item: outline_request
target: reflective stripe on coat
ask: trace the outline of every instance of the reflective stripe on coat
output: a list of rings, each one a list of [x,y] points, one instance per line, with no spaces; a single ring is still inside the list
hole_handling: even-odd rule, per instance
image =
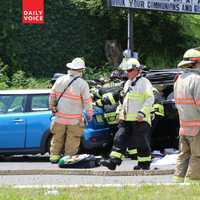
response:
[[[92,116],[93,112],[92,107],[92,100],[89,91],[89,87],[86,81],[81,78],[77,78],[64,93],[60,99],[57,106],[57,111],[55,114],[55,120],[57,123],[75,125],[83,122],[83,117],[82,113],[84,109],[88,114],[88,115]],[[69,74],[68,74],[58,78],[52,88],[49,99],[50,108],[56,105],[57,100],[71,80],[75,77]]]
[[[180,123],[180,127],[179,134],[182,135],[194,136],[197,135],[200,130],[200,74],[193,72],[189,71],[184,73],[179,76],[175,83],[174,88],[175,102],[178,110]]]

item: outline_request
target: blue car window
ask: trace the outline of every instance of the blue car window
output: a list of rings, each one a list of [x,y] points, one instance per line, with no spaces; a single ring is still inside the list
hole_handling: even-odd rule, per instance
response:
[[[26,96],[24,95],[1,95],[0,98],[0,113],[17,113],[24,112],[25,106]]]
[[[0,98],[0,113],[7,113],[8,108],[10,103],[11,97],[11,95],[9,99],[9,96],[3,95],[1,95]]]
[[[5,112],[4,109],[5,111],[5,106],[4,101],[3,103],[0,99],[0,113],[4,113]]]
[[[31,111],[35,112],[40,111],[45,111],[49,110],[49,99],[48,94],[44,94],[46,95],[38,95],[32,96],[31,107]]]

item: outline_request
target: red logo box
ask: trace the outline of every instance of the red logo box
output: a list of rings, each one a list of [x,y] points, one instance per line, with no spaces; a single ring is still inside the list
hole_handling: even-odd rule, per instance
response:
[[[22,23],[25,24],[44,24],[44,0],[22,0]]]

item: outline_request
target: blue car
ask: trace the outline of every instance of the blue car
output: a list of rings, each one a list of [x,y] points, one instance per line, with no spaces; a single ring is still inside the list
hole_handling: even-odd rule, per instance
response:
[[[51,134],[49,130],[50,125],[51,121],[51,112],[48,107],[49,90],[4,90],[0,92],[0,153],[7,154],[30,153],[44,153],[48,151],[51,138]]]
[[[87,118],[87,113],[84,113],[85,123],[85,128],[83,133],[79,151],[82,153],[102,154],[106,154],[109,152],[113,142],[113,138],[115,133],[117,129],[117,125],[112,126],[106,123],[104,117],[104,111],[101,107],[94,106],[93,109],[93,117],[92,121],[88,121]]]
[[[50,90],[48,89],[42,90],[4,90],[0,91],[0,154],[22,154],[29,153],[33,154],[40,153],[45,154],[43,153],[49,152],[50,143],[52,136],[50,130],[50,126],[52,118],[52,114],[49,108],[48,102]],[[87,117],[85,113],[85,115],[87,126],[83,134],[81,144],[81,151],[89,151],[98,149],[102,147],[110,146],[112,143],[113,134],[110,127],[106,126],[104,122],[99,120],[103,114],[103,109],[96,107],[94,110],[94,116],[92,122],[87,122]]]

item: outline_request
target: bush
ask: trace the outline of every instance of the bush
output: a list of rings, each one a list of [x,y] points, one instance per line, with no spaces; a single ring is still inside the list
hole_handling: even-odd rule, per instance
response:
[[[104,64],[104,66],[100,68],[96,67],[92,68],[87,68],[85,73],[84,74],[84,78],[87,80],[99,79],[100,80],[107,80],[109,77],[111,72],[114,70],[113,67],[106,64],[105,66]]]
[[[7,74],[8,66],[9,65],[5,65],[0,57],[0,89],[5,89],[9,88],[9,84],[10,82]]]
[[[31,77],[27,77],[25,73],[26,72],[24,72],[20,70],[15,73],[14,74],[12,77],[12,83],[11,87],[14,88],[18,88],[19,90],[19,88],[23,89],[28,88],[48,88],[49,80],[45,79],[35,79]]]

